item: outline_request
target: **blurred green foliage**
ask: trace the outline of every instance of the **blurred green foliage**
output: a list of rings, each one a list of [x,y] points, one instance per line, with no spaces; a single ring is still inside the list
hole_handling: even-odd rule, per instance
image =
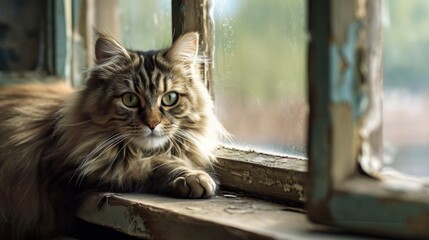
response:
[[[243,101],[254,100],[268,102],[277,101],[285,96],[296,98],[305,98],[306,86],[306,46],[307,42],[305,4],[305,0],[271,0],[267,1],[253,0],[224,0],[215,2],[215,47],[216,51],[215,58],[215,89],[225,97],[230,98],[239,98]]]
[[[385,90],[395,87],[406,87],[414,90],[423,89],[428,86],[427,78],[429,74],[429,1],[425,0],[415,0],[411,1],[397,0],[384,1],[384,13],[383,17],[385,25],[383,35],[383,61],[384,65],[383,69]]]

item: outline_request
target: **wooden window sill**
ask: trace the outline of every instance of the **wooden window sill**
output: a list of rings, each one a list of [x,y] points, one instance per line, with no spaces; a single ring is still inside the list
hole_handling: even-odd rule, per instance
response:
[[[180,199],[148,194],[133,194],[95,193],[86,199],[80,209],[77,217],[87,222],[123,233],[134,238],[153,239],[269,239],[371,239],[366,236],[362,237],[352,235],[329,228],[316,225],[309,222],[303,209],[306,192],[304,185],[307,174],[307,160],[269,155],[256,152],[249,152],[232,149],[220,148],[216,153],[219,162],[215,167],[216,175],[223,189],[233,190],[234,192],[221,191],[215,198],[204,200]],[[244,196],[235,192],[235,189],[255,196],[278,200],[287,205]]]
[[[305,188],[305,182],[307,178],[307,160],[296,158],[271,155],[252,151],[245,151],[225,148],[221,148],[216,151],[218,162],[215,166],[216,176],[223,187],[246,192],[256,196],[288,202],[302,207],[305,202],[306,191]]]
[[[221,192],[218,196],[205,200],[178,199],[148,194],[129,194],[95,193],[86,199],[77,216],[84,221],[110,228],[134,237],[146,239],[173,239],[177,240],[184,239],[190,240],[195,239],[332,239],[354,239],[358,240],[375,238],[362,237],[339,232],[331,228],[318,226],[309,222],[301,209],[291,208],[284,205],[238,195],[228,192]]]

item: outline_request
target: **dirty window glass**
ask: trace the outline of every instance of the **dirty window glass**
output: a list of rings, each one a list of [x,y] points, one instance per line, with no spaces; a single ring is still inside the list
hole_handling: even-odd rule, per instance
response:
[[[409,175],[429,177],[429,165],[427,161],[429,154],[429,112],[428,108],[429,102],[429,1],[421,0],[410,1],[394,0],[384,1],[384,31],[383,35],[384,87],[383,125],[385,156],[385,164]]]
[[[171,0],[147,0],[143,1],[139,0],[119,0],[120,12],[120,27],[121,39],[127,47],[142,50],[150,50],[168,47],[171,43]]]
[[[249,0],[222,0],[215,2],[214,16],[215,22],[215,97],[218,116],[225,127],[233,136],[232,145],[235,147],[279,154],[305,156],[305,149],[306,129],[308,108],[306,100],[306,46],[307,42],[305,15],[306,4],[304,0],[273,0],[269,1]]]

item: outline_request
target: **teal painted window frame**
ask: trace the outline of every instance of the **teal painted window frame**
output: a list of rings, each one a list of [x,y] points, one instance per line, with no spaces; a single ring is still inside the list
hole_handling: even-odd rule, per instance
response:
[[[429,238],[429,192],[427,186],[418,186],[414,183],[401,179],[392,184],[376,175],[377,169],[369,168],[367,159],[376,166],[382,157],[381,126],[382,79],[381,72],[381,0],[329,0],[325,1],[309,0],[308,11],[308,24],[310,35],[308,66],[310,114],[309,121],[309,191],[307,205],[309,219],[317,223],[335,226],[355,231],[386,236],[410,238]],[[368,127],[371,120],[375,122],[375,127]]]

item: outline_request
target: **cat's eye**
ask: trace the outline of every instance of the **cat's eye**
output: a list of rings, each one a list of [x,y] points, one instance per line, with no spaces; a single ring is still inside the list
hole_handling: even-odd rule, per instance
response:
[[[122,95],[122,102],[128,107],[137,107],[139,103],[139,99],[138,96],[132,93],[126,93]]]
[[[178,102],[179,96],[176,92],[167,92],[162,98],[162,104],[165,106],[172,106],[176,104]]]

